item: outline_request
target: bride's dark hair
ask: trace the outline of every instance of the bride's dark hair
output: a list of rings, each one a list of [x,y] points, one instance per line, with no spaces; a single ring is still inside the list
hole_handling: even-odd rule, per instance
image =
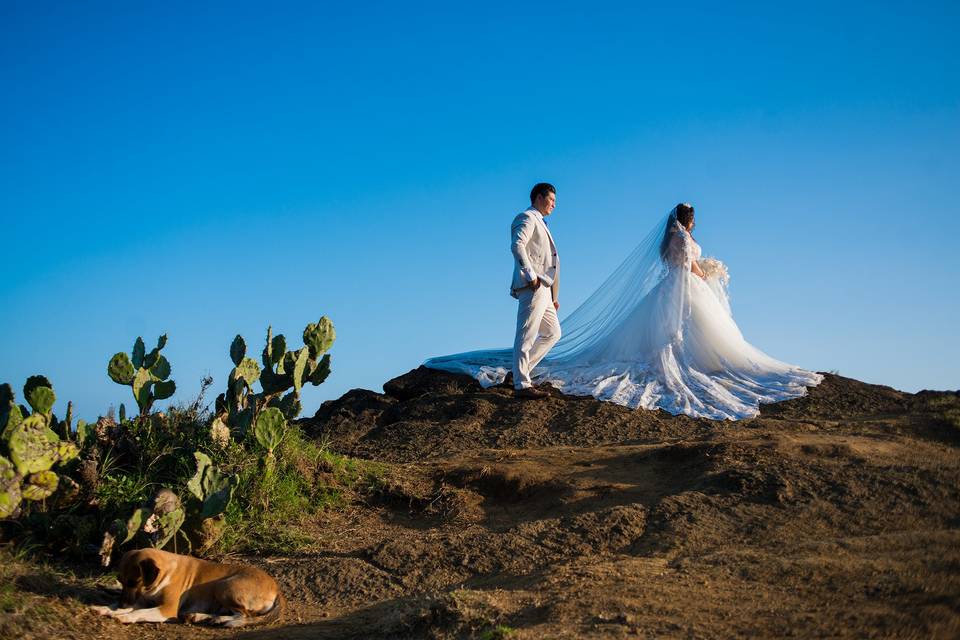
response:
[[[680,203],[675,208],[676,216],[679,223],[686,229],[693,220],[694,216],[694,208],[691,204],[685,203]]]
[[[685,203],[678,203],[671,212],[660,245],[660,252],[661,258],[665,259],[668,251],[671,239],[676,230],[676,223],[679,223],[685,231],[694,217],[694,208],[691,204]]]

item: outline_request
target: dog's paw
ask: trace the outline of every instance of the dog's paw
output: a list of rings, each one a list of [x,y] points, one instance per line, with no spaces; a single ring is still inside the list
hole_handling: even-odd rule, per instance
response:
[[[91,610],[99,615],[110,615],[113,613],[113,609],[109,606],[97,605],[91,605],[90,608]]]
[[[183,622],[187,624],[199,624],[203,623],[207,621],[211,618],[210,614],[193,612],[186,614],[182,617]]]

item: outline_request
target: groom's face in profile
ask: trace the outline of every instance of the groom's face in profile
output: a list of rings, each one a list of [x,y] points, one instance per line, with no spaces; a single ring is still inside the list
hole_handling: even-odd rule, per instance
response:
[[[556,194],[552,192],[548,192],[544,195],[538,195],[534,203],[534,207],[544,216],[550,215],[555,207],[556,201]]]

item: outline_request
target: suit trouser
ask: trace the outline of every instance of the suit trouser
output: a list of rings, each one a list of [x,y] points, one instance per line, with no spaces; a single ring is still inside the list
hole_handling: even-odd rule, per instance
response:
[[[513,377],[515,387],[519,389],[533,386],[530,374],[537,365],[559,339],[561,334],[560,325],[553,303],[551,288],[546,286],[540,286],[535,291],[529,288],[518,291],[519,302],[516,334],[513,353]]]

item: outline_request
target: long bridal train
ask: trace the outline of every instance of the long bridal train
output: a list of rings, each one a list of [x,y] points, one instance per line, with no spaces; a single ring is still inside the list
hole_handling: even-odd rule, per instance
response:
[[[823,376],[776,360],[747,342],[732,317],[726,286],[728,281],[725,267],[717,260],[701,260],[701,248],[678,220],[676,207],[581,306],[561,323],[562,338],[533,373],[537,383],[548,383],[567,394],[589,396],[634,408],[655,409],[698,417],[735,420],[758,415],[760,404],[804,396],[807,387],[819,384]],[[427,367],[474,376],[485,388],[502,382],[512,366],[512,349],[473,351],[426,360]],[[695,261],[704,272],[704,279],[690,271]]]

